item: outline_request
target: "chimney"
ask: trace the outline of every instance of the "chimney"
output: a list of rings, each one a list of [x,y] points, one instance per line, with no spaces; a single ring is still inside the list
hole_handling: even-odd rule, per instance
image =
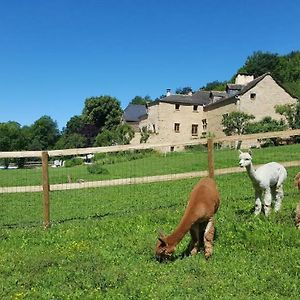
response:
[[[235,84],[245,85],[254,80],[254,76],[252,75],[250,75],[238,74],[236,78],[235,79]]]
[[[171,89],[167,88],[169,89],[166,89],[166,97],[170,96],[171,94]]]

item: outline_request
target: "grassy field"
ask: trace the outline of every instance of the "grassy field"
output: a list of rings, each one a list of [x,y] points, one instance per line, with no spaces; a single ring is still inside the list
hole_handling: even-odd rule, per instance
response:
[[[61,183],[66,183],[69,175],[74,183],[80,179],[88,181],[125,178],[158,175],[196,171],[207,170],[207,152],[201,150],[199,151],[194,151],[176,152],[165,155],[154,154],[141,159],[121,162],[113,164],[103,165],[108,170],[108,174],[92,174],[87,171],[87,166],[85,165],[68,168],[49,168],[49,172],[50,184]],[[286,161],[299,160],[300,154],[300,144],[295,145],[274,147],[253,150],[254,160],[254,164],[259,164],[271,161],[276,161],[281,162]],[[0,186],[12,186],[35,185],[41,185],[41,169],[17,169],[15,170],[0,170]],[[234,150],[216,150],[214,154],[215,164],[215,168],[238,167],[238,151]]]
[[[188,235],[179,245],[175,254],[176,260],[162,265],[154,259],[153,252],[157,236],[157,229],[162,229],[169,234],[178,223],[184,209],[188,195],[197,179],[131,186],[121,186],[84,190],[51,192],[51,217],[53,224],[49,230],[42,230],[41,225],[41,197],[40,193],[26,194],[12,194],[0,195],[0,299],[298,299],[300,294],[300,231],[294,227],[293,212],[300,199],[300,195],[293,186],[293,178],[299,168],[290,168],[288,172],[289,176],[285,186],[286,194],[281,212],[277,214],[272,213],[268,219],[263,216],[254,217],[251,211],[254,203],[253,192],[250,181],[245,173],[220,176],[216,178],[221,195],[222,201],[217,217],[217,230],[213,257],[207,262],[201,253],[194,257],[179,258],[189,240]]]

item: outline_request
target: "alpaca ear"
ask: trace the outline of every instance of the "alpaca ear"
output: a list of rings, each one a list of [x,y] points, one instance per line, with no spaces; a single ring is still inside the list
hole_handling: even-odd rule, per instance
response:
[[[165,235],[162,230],[159,230],[159,235],[158,240],[162,243],[161,246],[163,247],[167,245],[167,243],[165,239]]]
[[[252,150],[250,149],[249,148],[248,152],[252,157]]]
[[[239,148],[239,153],[242,154],[243,153]]]
[[[158,239],[161,243],[162,248],[163,247],[167,246],[167,244],[165,240],[163,238],[159,237],[158,238]]]

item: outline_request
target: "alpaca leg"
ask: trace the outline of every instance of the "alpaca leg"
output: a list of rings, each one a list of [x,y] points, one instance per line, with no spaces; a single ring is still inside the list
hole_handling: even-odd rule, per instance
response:
[[[190,230],[191,237],[191,241],[189,245],[188,250],[189,254],[194,255],[196,255],[198,253],[199,249],[199,223],[198,225],[197,223],[193,225]]]
[[[261,199],[262,195],[261,191],[256,191],[255,194],[255,209],[254,214],[256,215],[260,214],[262,207]]]
[[[278,187],[277,187],[276,191],[275,202],[275,212],[278,212],[280,210],[283,198],[284,196],[283,187],[282,185]]]
[[[204,252],[205,258],[209,258],[212,254],[213,250],[213,240],[215,231],[215,227],[213,218],[211,218],[207,224],[204,234]]]
[[[271,208],[272,197],[271,190],[270,188],[269,188],[265,190],[264,201],[264,212],[267,217],[270,214]]]

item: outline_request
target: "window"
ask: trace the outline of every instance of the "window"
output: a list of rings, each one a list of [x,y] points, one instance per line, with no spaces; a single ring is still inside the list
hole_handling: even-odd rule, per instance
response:
[[[202,124],[203,130],[207,130],[207,119],[203,119],[202,122]]]
[[[175,104],[175,110],[179,110],[180,106],[179,104]]]
[[[250,95],[250,99],[253,100],[256,98],[256,93],[251,93]]]
[[[198,105],[193,105],[193,111],[196,112],[198,111]]]
[[[175,123],[174,126],[174,130],[177,134],[179,131],[180,123]]]
[[[198,134],[198,124],[192,124],[192,134],[193,136],[197,136]]]

